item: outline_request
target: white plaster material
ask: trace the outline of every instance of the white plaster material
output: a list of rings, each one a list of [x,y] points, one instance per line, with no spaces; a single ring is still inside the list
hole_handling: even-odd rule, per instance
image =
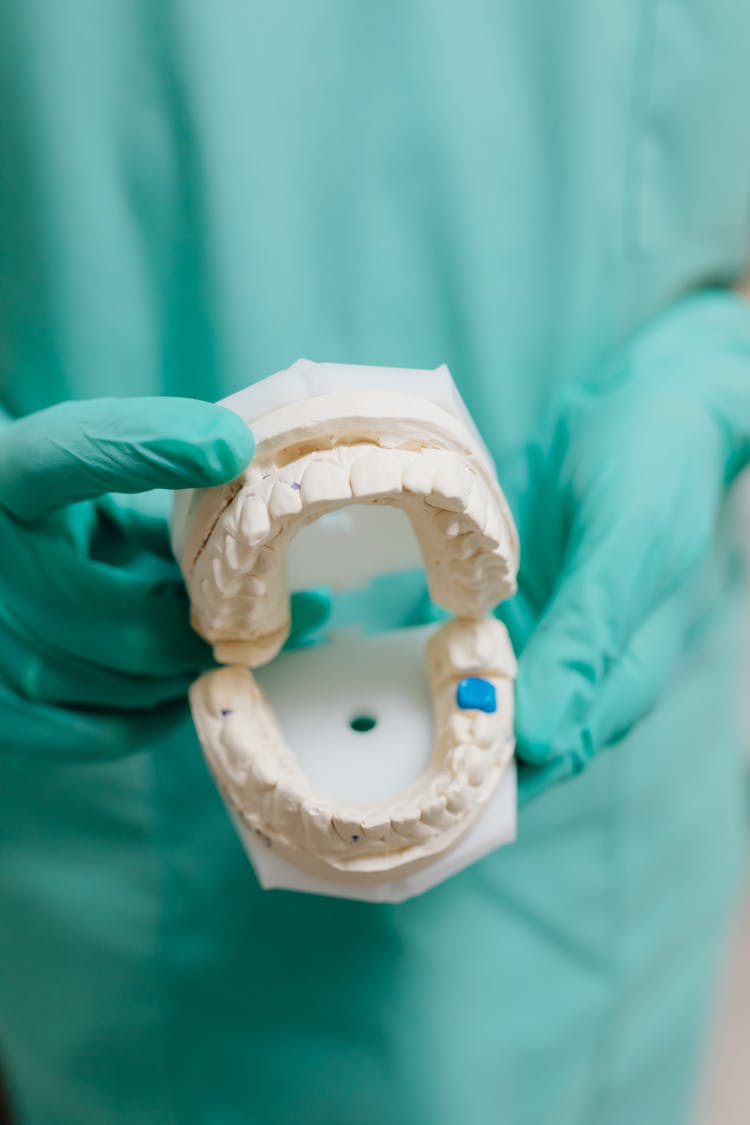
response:
[[[256,455],[245,473],[231,484],[178,497],[172,536],[190,594],[194,628],[213,644],[217,661],[231,666],[203,675],[189,692],[193,716],[210,768],[244,836],[272,854],[283,885],[286,865],[342,895],[377,884],[381,892],[363,890],[359,897],[379,898],[387,884],[392,901],[398,900],[397,884],[428,866],[446,868],[446,856],[457,851],[474,854],[467,842],[483,809],[494,800],[513,751],[513,688],[515,661],[505,629],[491,614],[492,607],[514,592],[518,558],[517,535],[490,459],[444,368],[432,374],[299,363],[255,387],[255,410],[241,394],[225,402],[248,419],[256,438]],[[457,616],[432,632],[426,650],[426,671],[432,700],[433,754],[415,781],[390,798],[354,801],[337,797],[324,785],[313,784],[289,746],[271,704],[250,670],[272,661],[285,642],[290,628],[286,553],[297,532],[318,520],[322,527],[345,508],[364,504],[401,509],[410,519],[421,551],[432,600]],[[498,706],[494,712],[461,709],[457,701],[457,683],[466,676],[478,676],[493,686]],[[372,575],[378,574],[377,555],[393,560],[394,550],[371,552]],[[301,377],[309,394],[290,399],[290,388]],[[271,409],[256,413],[262,401]]]
[[[399,392],[344,392],[288,404],[253,422],[257,453],[247,471],[232,484],[205,490],[193,514],[181,561],[191,599],[193,628],[213,644],[217,661],[255,667],[269,662],[282,648],[290,629],[286,558],[289,542],[304,525],[351,503],[384,504],[403,509],[411,520],[422,552],[432,600],[458,616],[481,617],[515,591],[518,549],[514,525],[494,474],[463,424],[436,405]]]
[[[288,747],[271,706],[249,669],[238,667],[223,668],[202,676],[191,688],[190,699],[198,733],[216,781],[240,820],[279,852],[312,872],[378,875],[395,870],[404,872],[454,846],[492,795],[513,752],[512,720],[515,661],[504,626],[491,616],[480,620],[455,618],[437,629],[427,645],[427,678],[432,690],[435,738],[432,758],[419,778],[394,799],[358,803],[339,800],[313,785]],[[469,675],[481,676],[495,687],[497,708],[494,713],[460,710],[455,699],[458,681]]]

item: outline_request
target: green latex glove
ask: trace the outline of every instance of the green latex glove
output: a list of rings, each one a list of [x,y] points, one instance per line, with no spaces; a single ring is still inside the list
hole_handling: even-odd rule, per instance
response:
[[[597,750],[620,739],[655,704],[681,651],[695,611],[695,589],[701,567],[710,554],[720,507],[727,487],[747,461],[750,426],[750,305],[726,291],[705,291],[686,299],[646,327],[619,357],[589,381],[571,387],[556,407],[545,437],[529,451],[523,468],[501,465],[500,478],[508,487],[521,538],[522,560],[518,597],[497,612],[507,622],[520,655],[516,723],[522,801],[583,769]]]
[[[220,406],[181,398],[133,398],[67,402],[0,427],[0,705],[8,750],[75,759],[114,756],[139,749],[152,727],[177,718],[170,704],[184,705],[185,690],[199,672],[213,663],[210,647],[190,629],[186,591],[169,547],[165,518],[137,510],[122,493],[209,486],[234,478],[251,459],[255,445],[249,429],[237,416]],[[326,609],[312,600],[297,613],[296,628],[305,631]]]

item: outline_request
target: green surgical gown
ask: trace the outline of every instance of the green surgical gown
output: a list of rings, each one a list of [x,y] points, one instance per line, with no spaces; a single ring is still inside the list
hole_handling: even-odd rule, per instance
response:
[[[650,316],[696,285],[732,283],[743,272],[750,229],[750,6],[742,0],[380,0],[1,0],[0,5],[0,398],[16,416],[69,397],[167,393],[215,400],[302,357],[426,368],[447,362],[498,463],[523,451],[552,392],[611,354]],[[123,761],[74,765],[0,757],[0,1057],[22,1125],[665,1125],[685,1119],[716,961],[743,849],[741,741],[735,710],[738,590],[729,553],[717,561],[717,585],[660,704],[617,749],[601,753],[582,777],[548,791],[521,811],[519,842],[406,905],[379,906],[260,890],[207,773],[186,711],[153,744]]]

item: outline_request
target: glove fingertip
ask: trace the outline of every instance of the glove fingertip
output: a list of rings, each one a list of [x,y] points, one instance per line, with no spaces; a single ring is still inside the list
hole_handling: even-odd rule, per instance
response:
[[[255,442],[252,432],[245,421],[236,414],[220,406],[214,406],[217,413],[215,426],[204,448],[203,470],[208,484],[219,484],[232,479],[244,470],[251,461],[255,451]]]

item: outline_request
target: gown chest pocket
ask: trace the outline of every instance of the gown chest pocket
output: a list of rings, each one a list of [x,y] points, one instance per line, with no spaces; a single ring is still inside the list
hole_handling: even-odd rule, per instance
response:
[[[633,125],[625,224],[627,246],[637,257],[665,256],[702,245],[745,259],[750,235],[750,0],[641,0],[641,22],[636,64]]]

